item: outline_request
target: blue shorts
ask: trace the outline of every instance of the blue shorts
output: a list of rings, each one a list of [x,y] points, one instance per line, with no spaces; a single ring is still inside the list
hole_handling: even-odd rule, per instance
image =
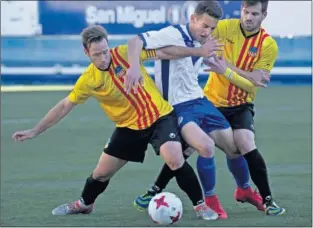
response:
[[[183,126],[189,122],[195,122],[204,132],[209,133],[216,130],[221,130],[225,129],[230,128],[230,124],[228,122],[219,110],[205,97],[204,98],[200,98],[184,102],[173,106],[177,116],[178,120],[179,127],[181,130]]]

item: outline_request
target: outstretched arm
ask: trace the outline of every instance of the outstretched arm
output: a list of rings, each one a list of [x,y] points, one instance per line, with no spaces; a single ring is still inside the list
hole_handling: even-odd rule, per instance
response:
[[[35,126],[31,129],[22,131],[18,131],[13,134],[12,138],[16,141],[22,141],[26,139],[30,139],[38,135],[46,130],[56,124],[68,114],[76,104],[72,103],[69,99],[70,98],[66,97],[55,105],[54,107],[50,109],[43,119]]]

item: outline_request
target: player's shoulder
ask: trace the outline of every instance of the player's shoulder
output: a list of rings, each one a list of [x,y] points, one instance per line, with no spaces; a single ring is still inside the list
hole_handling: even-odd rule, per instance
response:
[[[218,26],[225,26],[227,29],[227,27],[231,28],[235,28],[239,27],[240,21],[240,20],[236,18],[232,18],[230,19],[223,19],[218,22]]]
[[[97,86],[102,77],[103,78],[99,72],[100,72],[92,62],[85,70],[79,78],[76,83],[76,84],[82,88],[89,89],[90,89]]]
[[[261,28],[262,36],[263,38],[264,36],[264,39],[262,43],[262,47],[265,48],[271,47],[273,49],[278,49],[278,46],[276,41],[274,37],[273,37],[263,28]]]
[[[177,41],[177,45],[182,45],[186,42],[184,42],[184,36],[187,40],[188,39],[188,32],[187,25],[185,24],[172,24],[174,25],[170,25],[160,30],[164,34],[163,39],[175,40]],[[185,37],[186,35],[187,37]]]
[[[90,81],[92,77],[93,74],[94,76],[94,67],[95,67],[93,63],[90,63],[89,65],[84,71],[79,78],[80,83],[81,82],[85,82],[86,83]]]
[[[181,36],[181,32],[179,31],[184,30],[186,29],[186,25],[182,24],[174,24],[163,28],[162,31],[173,37],[179,37]]]
[[[128,44],[122,44],[115,47],[111,48],[110,47],[110,52],[112,55],[116,55],[118,52],[119,54],[127,52],[128,48]]]

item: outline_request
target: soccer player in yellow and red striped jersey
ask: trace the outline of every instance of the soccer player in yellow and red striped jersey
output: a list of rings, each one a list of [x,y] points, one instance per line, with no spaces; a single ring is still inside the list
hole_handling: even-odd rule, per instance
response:
[[[122,45],[112,49],[108,49],[108,42],[107,33],[102,26],[92,26],[85,29],[82,33],[83,44],[85,53],[90,58],[91,63],[84,73],[79,78],[70,94],[51,109],[43,119],[33,128],[28,130],[15,132],[12,137],[17,141],[21,141],[35,137],[57,123],[64,117],[78,104],[82,104],[90,97],[96,98],[105,114],[116,124],[116,128],[111,138],[105,147],[96,167],[91,175],[87,180],[79,200],[59,206],[52,211],[52,215],[88,214],[92,212],[95,200],[107,187],[112,176],[129,161],[136,162],[143,162],[148,144],[152,145],[156,153],[160,155],[174,173],[179,187],[186,192],[195,207],[197,216],[210,221],[212,212],[204,203],[200,184],[194,171],[183,157],[181,141],[176,116],[170,104],[164,100],[153,81],[149,76],[141,63],[145,60],[164,57],[161,50],[143,50],[140,55],[141,64],[140,70],[144,80],[143,84],[138,87],[136,92],[132,89],[128,94],[125,90],[124,83],[125,75],[129,67],[128,58],[128,45]]]
[[[205,86],[204,92],[207,98],[219,109],[229,122],[234,132],[234,138],[239,150],[245,157],[249,167],[250,175],[252,179],[258,188],[262,197],[266,213],[270,215],[279,215],[284,213],[285,209],[278,206],[273,200],[269,184],[266,165],[262,156],[259,152],[255,144],[254,117],[254,102],[258,85],[264,87],[266,86],[259,80],[263,78],[267,80],[277,57],[278,49],[276,42],[261,26],[262,21],[264,20],[267,14],[268,1],[249,0],[247,1],[242,1],[241,14],[241,19],[228,19],[220,20],[214,33],[215,37],[225,44],[222,56],[207,61],[211,74]],[[237,191],[235,195],[240,198],[241,193]]]

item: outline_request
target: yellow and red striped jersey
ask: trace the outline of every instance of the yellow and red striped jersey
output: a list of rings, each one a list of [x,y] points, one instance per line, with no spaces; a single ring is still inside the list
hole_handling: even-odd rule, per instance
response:
[[[90,97],[94,97],[99,103],[102,109],[113,122],[115,122],[117,127],[127,127],[136,130],[146,129],[161,117],[169,113],[173,110],[172,106],[166,101],[165,101],[151,78],[142,64],[141,65],[141,73],[144,77],[144,86],[139,86],[137,94],[133,90],[128,95],[124,90],[125,73],[129,67],[127,60],[127,54],[128,50],[127,45],[122,45],[110,50],[112,61],[108,71],[102,71],[97,68],[91,63],[84,73],[79,78],[69,96],[71,102],[80,104],[85,102]],[[143,50],[140,57],[141,61],[155,58],[156,55],[155,50]]]
[[[262,28],[255,34],[247,35],[240,25],[240,19],[226,19],[219,22],[215,31],[214,32],[214,36],[221,40],[224,45],[223,55],[226,61],[239,68],[246,71],[261,70],[266,70],[270,72],[276,60],[278,48],[275,40]],[[254,101],[256,93],[256,89],[252,92],[247,92],[231,83],[227,78],[222,75],[219,75],[212,71],[204,89],[204,92],[208,99],[213,102],[214,105],[218,107],[223,107],[234,106],[246,103],[250,103]]]

